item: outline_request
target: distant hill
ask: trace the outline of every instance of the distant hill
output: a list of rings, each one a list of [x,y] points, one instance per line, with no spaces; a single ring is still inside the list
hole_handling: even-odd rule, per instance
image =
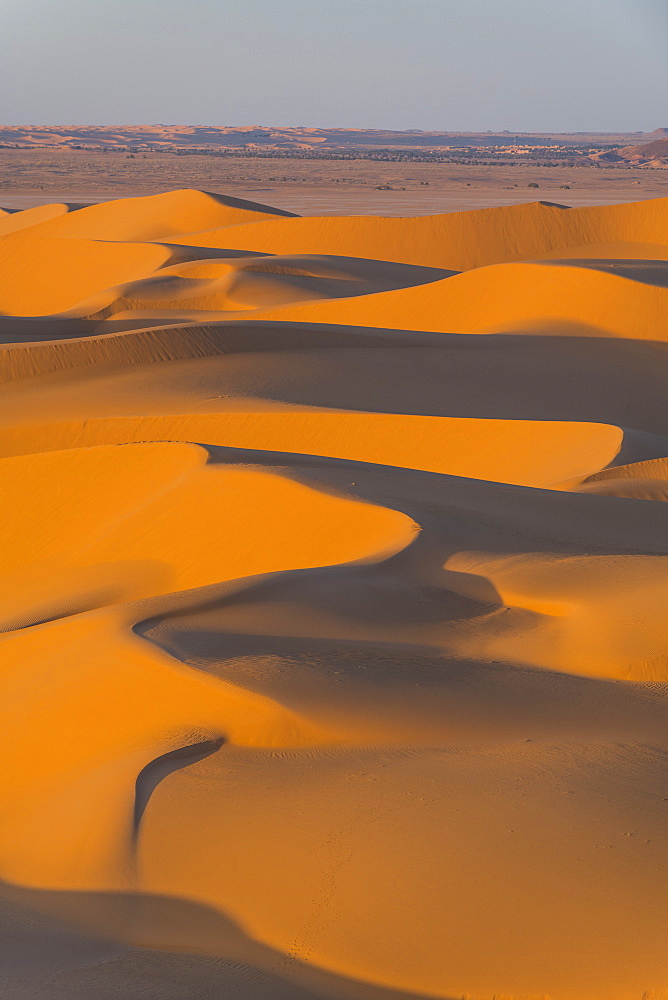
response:
[[[0,127],[0,145],[23,148],[38,147],[139,150],[242,149],[249,152],[265,150],[314,152],[318,150],[347,151],[355,149],[437,150],[470,147],[481,149],[515,147],[568,147],[593,148],[642,142],[668,131],[660,129],[648,136],[642,133],[578,133],[562,134],[513,132],[505,131],[476,133],[472,132],[402,131],[347,129],[324,129],[300,127],[230,126],[181,126],[160,124],[128,127],[90,126],[63,127],[13,126]]]
[[[598,155],[598,159],[609,162],[626,163],[632,165],[668,167],[668,129],[657,129],[656,133],[666,133],[666,137],[658,138],[653,141],[618,148]]]

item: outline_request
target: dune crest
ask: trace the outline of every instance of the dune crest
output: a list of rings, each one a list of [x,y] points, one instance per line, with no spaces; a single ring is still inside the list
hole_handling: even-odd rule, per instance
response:
[[[8,960],[8,1000],[28,995],[55,1000],[124,995],[161,1000],[234,995],[243,1000],[547,1000],[642,1000],[665,990],[666,727],[668,722],[667,549],[668,202],[658,201],[579,209],[540,203],[423,218],[303,217],[222,195],[186,190],[83,207],[61,204],[0,214],[0,542],[0,681],[5,770],[0,779],[0,923],[8,940],[26,941]]]

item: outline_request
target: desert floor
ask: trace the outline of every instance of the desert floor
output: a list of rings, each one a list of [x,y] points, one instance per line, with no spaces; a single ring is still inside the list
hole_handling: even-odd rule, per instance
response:
[[[72,174],[63,158],[33,193],[35,163],[23,152],[11,162],[28,164],[12,196],[35,207],[0,213],[0,545],[1,553],[0,996],[10,1000],[667,1000],[668,684],[668,408],[668,199],[601,203],[633,195],[611,171],[609,190],[572,185],[591,208],[527,203],[455,213],[455,191],[442,179],[407,218],[369,214],[387,195],[366,184],[332,185],[328,163],[320,208],[365,210],[364,215],[289,215],[315,188],[280,181],[260,204],[261,163],[217,196],[186,188],[76,208],[57,202],[57,191],[113,194],[114,171]],[[127,184],[140,188],[143,165],[129,160]],[[200,185],[222,189],[215,160]],[[480,198],[512,197],[490,183]],[[473,196],[458,173],[460,204]],[[662,179],[639,171],[640,188]],[[203,170],[185,157],[178,169]]]
[[[668,170],[641,168],[541,167],[519,163],[514,167],[351,160],[345,161],[219,157],[165,153],[136,154],[133,159],[123,152],[104,153],[63,149],[0,149],[0,206],[20,208],[56,201],[80,203],[137,195],[146,195],[174,188],[190,188],[225,192],[240,198],[269,203],[290,212],[309,215],[340,214],[420,215],[523,203],[533,198],[574,206],[605,204],[668,196]],[[539,190],[527,188],[528,183],[539,183]],[[381,185],[388,185],[394,190],[376,190]]]

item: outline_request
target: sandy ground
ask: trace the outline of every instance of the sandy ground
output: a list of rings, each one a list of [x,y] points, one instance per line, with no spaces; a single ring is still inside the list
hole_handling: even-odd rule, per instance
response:
[[[271,205],[188,189],[71,209],[24,192],[34,207],[0,214],[0,469],[2,772],[0,776],[0,993],[4,1000],[601,1000],[666,1000],[668,633],[666,629],[668,252],[665,198],[567,209],[538,202],[407,218],[339,215],[346,198],[374,192],[347,188],[333,215],[290,216],[299,195],[288,183]],[[92,177],[75,185],[94,198]]]
[[[338,161],[195,156],[166,153],[137,154],[132,160],[126,153],[36,149],[32,150],[0,149],[0,206],[22,208],[57,201],[84,203],[134,195],[146,195],[174,188],[198,188],[271,204],[297,214],[355,214],[420,215],[523,203],[533,198],[574,206],[606,204],[668,196],[668,170],[640,168],[544,167],[520,164],[514,167],[372,162],[360,160]],[[527,188],[528,183],[539,183],[539,190]],[[394,190],[376,190],[381,185],[389,185]]]

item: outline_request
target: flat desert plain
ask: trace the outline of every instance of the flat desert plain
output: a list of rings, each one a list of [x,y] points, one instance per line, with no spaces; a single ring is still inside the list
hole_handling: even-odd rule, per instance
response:
[[[182,188],[222,191],[241,199],[264,202],[299,215],[339,214],[422,215],[524,203],[535,198],[575,207],[668,197],[668,169],[626,166],[539,166],[532,162],[488,165],[410,161],[387,162],[361,159],[299,159],[264,156],[204,155],[166,151],[130,154],[126,151],[59,148],[0,148],[0,205],[15,209],[56,202],[80,204]]]
[[[579,207],[526,203],[439,214],[296,215],[297,197],[282,189],[275,205],[187,188],[82,207],[53,202],[49,179],[31,208],[0,213],[0,490],[1,578],[0,994],[8,1000],[667,1000],[668,522],[668,327],[668,199]]]

